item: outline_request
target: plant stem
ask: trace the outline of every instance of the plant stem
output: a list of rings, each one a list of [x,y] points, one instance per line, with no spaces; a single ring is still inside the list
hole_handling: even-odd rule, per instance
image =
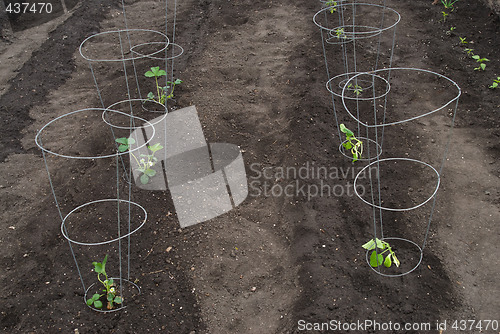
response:
[[[138,160],[135,155],[131,152],[129,152],[134,158],[135,159],[137,164],[139,165],[137,166],[141,166],[140,162]]]
[[[162,103],[160,101],[160,93],[159,89],[158,80],[157,81],[158,77],[156,75],[155,78],[157,91],[158,103]]]
[[[172,89],[169,95],[170,99],[171,98],[173,97],[173,93],[176,85],[175,83],[172,83]]]

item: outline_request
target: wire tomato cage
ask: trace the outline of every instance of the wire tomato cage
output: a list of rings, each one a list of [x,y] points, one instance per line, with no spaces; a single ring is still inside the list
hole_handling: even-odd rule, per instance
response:
[[[367,165],[359,171],[354,180],[354,189],[357,197],[371,208],[373,224],[373,239],[394,243],[402,254],[398,257],[401,263],[401,268],[386,268],[382,265],[373,266],[372,251],[378,256],[379,248],[369,249],[366,254],[367,261],[371,268],[381,275],[391,277],[402,276],[412,272],[419,267],[422,261],[436,207],[436,200],[449,147],[461,90],[457,83],[443,75],[429,70],[410,68],[387,68],[354,75],[344,85],[342,92],[342,104],[348,116],[364,129],[363,137],[376,143],[378,148],[383,147],[385,151],[366,149]],[[371,88],[358,96],[348,90],[349,84],[358,80],[367,83]]]
[[[322,50],[327,76],[327,89],[331,94],[332,111],[339,142],[343,142],[340,126],[345,121],[340,98],[344,84],[359,73],[392,66],[396,35],[396,28],[401,18],[398,12],[385,5],[385,0],[381,4],[343,1],[322,1],[323,7],[313,17],[314,24],[319,28],[322,42]],[[370,89],[370,83],[357,78],[349,82],[347,89],[359,95],[361,91]],[[361,136],[361,126],[356,124],[355,135]]]

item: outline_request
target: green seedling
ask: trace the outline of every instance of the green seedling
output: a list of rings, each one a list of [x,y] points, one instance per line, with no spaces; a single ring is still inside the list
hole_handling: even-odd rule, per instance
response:
[[[164,87],[164,91],[165,91],[171,88],[171,90],[169,94],[166,98],[168,99],[172,99],[174,97],[174,93],[173,95],[176,86],[181,84],[183,81],[179,79],[174,80],[176,81],[167,81],[167,85],[168,86]]]
[[[343,28],[339,28],[335,30],[336,38],[338,39],[342,38],[344,39],[346,38],[344,29]]]
[[[474,49],[467,48],[463,50],[467,53],[467,55],[472,57],[473,55],[474,57],[474,52],[473,54]]]
[[[486,58],[482,58],[478,55],[473,55],[472,58],[476,60],[479,64],[478,67],[474,68],[474,70],[480,70],[485,71],[486,66],[485,62],[487,62],[490,60]]]
[[[497,78],[493,80],[493,82],[491,86],[488,87],[491,89],[495,89],[499,87],[500,87],[500,77],[497,77]]]
[[[158,159],[153,155],[164,147],[158,143],[155,144],[147,147],[151,154],[140,154],[139,159],[131,152],[129,152],[131,156],[136,160],[137,166],[136,170],[142,173],[140,180],[142,184],[147,184],[151,178],[156,175],[156,170],[151,168],[157,163]],[[124,152],[130,149],[130,145],[133,145],[136,141],[132,138],[124,138],[118,138],[114,141],[119,144],[118,149],[119,152]]]
[[[160,86],[157,79],[163,76],[166,76],[166,72],[158,67],[151,67],[151,69],[144,74],[146,77],[155,78],[156,88],[157,94],[156,96],[153,92],[149,92],[147,96],[148,99],[163,104],[165,103],[167,99],[172,99],[174,95],[173,96],[175,86],[180,84],[184,81],[177,79],[174,81],[167,81],[167,86]],[[169,95],[166,94],[169,88],[171,89]]]
[[[486,65],[485,63],[480,63],[477,68],[476,66],[474,69],[476,71],[485,71]]]
[[[443,23],[446,22],[447,17],[449,14],[444,11],[440,12],[442,13],[442,18],[441,20]]]
[[[363,91],[362,87],[356,84],[354,86],[351,82],[347,87],[348,89],[352,89],[355,93],[355,94],[359,96]]]
[[[368,251],[372,251],[370,255],[370,265],[375,268],[383,265],[388,268],[392,266],[393,263],[396,267],[400,267],[400,262],[397,258],[389,243],[386,242],[377,238],[374,238],[361,246]],[[383,255],[389,252],[386,256]]]
[[[469,43],[466,41],[466,37],[459,37],[460,41],[460,45],[464,45]]]
[[[455,3],[459,0],[441,0],[441,2],[446,9],[450,9],[453,10],[454,8],[454,3]]]
[[[456,28],[456,27],[453,26],[451,27],[450,28],[446,33],[448,36],[452,36],[451,35]]]
[[[151,92],[148,93],[147,98],[156,101],[159,103],[165,102],[164,99],[165,91],[164,93],[163,87],[160,86],[158,82],[158,78],[162,76],[166,76],[166,72],[164,70],[160,70],[159,66],[157,67],[151,67],[151,69],[144,74],[145,76],[150,78],[153,77],[155,78],[157,94],[156,96]]]
[[[93,262],[92,265],[94,265],[94,270],[97,274],[98,281],[101,282],[104,288],[103,289],[104,294],[100,294],[96,293],[91,298],[86,301],[87,305],[92,306],[98,309],[102,309],[103,304],[100,300],[101,296],[106,296],[107,304],[107,309],[110,310],[114,308],[116,304],[122,304],[123,300],[122,296],[118,296],[118,291],[114,282],[113,279],[109,279],[107,274],[105,270],[105,266],[107,261],[107,254],[102,262]],[[100,279],[102,274],[104,276],[104,280]]]
[[[363,151],[363,142],[357,139],[352,131],[346,128],[344,124],[340,124],[340,129],[346,136],[346,141],[342,144],[343,146],[346,150],[350,150],[353,157],[353,163],[357,161],[361,156]]]
[[[326,2],[326,6],[329,7],[333,7],[329,9],[330,13],[332,13],[332,14],[337,11],[336,5],[337,7],[337,2],[338,1],[330,0]]]

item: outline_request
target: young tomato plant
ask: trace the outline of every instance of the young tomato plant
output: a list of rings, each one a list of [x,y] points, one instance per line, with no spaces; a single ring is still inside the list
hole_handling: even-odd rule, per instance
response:
[[[400,263],[391,247],[388,243],[377,238],[374,238],[361,246],[368,251],[372,251],[370,255],[370,265],[375,268],[383,265],[388,268],[393,264],[399,267]],[[388,254],[385,257],[384,254]]]
[[[499,87],[500,87],[500,77],[497,77],[497,78],[493,80],[493,82],[491,86],[488,87],[491,89],[495,89]]]
[[[356,84],[354,85],[351,83],[350,83],[347,88],[351,88],[355,93],[355,94],[359,96],[363,91],[362,87]]]
[[[96,293],[91,298],[86,301],[87,305],[92,306],[92,304],[95,308],[100,309],[103,307],[103,303],[99,300],[102,296],[106,296],[107,304],[107,309],[110,310],[116,306],[113,304],[122,304],[123,300],[122,296],[118,296],[118,292],[116,288],[116,284],[114,283],[113,279],[109,279],[107,274],[105,270],[105,266],[107,261],[107,254],[102,262],[93,262],[94,267],[94,271],[97,272],[99,282],[101,282],[104,288],[103,290],[104,294],[100,294]],[[101,279],[101,275],[104,275],[104,280]]]
[[[460,41],[460,45],[464,45],[469,43],[466,41],[466,37],[459,37]]]
[[[337,39],[344,38],[342,39],[346,39],[346,37],[345,32],[343,28],[339,28],[335,30],[335,34]]]
[[[173,96],[175,86],[180,84],[184,81],[177,79],[174,81],[167,81],[167,86],[160,86],[157,79],[163,76],[166,76],[166,72],[164,70],[160,70],[159,66],[157,67],[151,67],[151,69],[144,74],[147,77],[154,77],[155,79],[157,95],[152,92],[148,92],[147,98],[150,100],[155,101],[163,105],[167,99],[172,99],[174,95]],[[167,90],[171,88],[170,92],[167,97]]]
[[[333,7],[329,9],[330,13],[332,13],[332,14],[337,11],[336,5],[337,7],[337,1],[332,0],[328,0],[326,3],[327,8],[328,7]]]
[[[478,67],[474,68],[474,70],[480,70],[485,71],[486,65],[484,62],[488,62],[490,60],[486,58],[482,58],[478,55],[473,55],[472,58],[476,60],[479,64]]]
[[[142,184],[147,184],[152,177],[156,175],[156,170],[152,169],[158,160],[154,155],[159,150],[163,149],[163,146],[159,143],[155,144],[147,147],[151,154],[141,154],[139,160],[131,151],[130,154],[135,160],[138,168],[135,169],[141,173],[140,180]],[[118,149],[119,152],[124,152],[130,149],[130,145],[133,145],[136,141],[132,138],[124,138],[117,138],[115,141],[119,144]]]
[[[352,155],[353,155],[353,163],[358,160],[361,156],[363,151],[363,142],[357,139],[352,131],[346,128],[344,124],[340,124],[340,129],[346,136],[346,141],[342,144],[343,146],[346,150],[350,150]]]

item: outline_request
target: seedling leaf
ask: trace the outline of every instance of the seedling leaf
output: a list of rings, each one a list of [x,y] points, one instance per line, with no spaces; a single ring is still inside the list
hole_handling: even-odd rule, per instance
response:
[[[153,153],[157,151],[162,149],[164,147],[159,143],[157,143],[151,146],[148,146],[148,149],[152,151]]]
[[[94,306],[99,309],[103,307],[103,305],[101,301],[97,300],[94,302]]]
[[[103,268],[102,264],[97,262],[93,262],[94,268],[94,269],[97,273],[101,273],[103,272]]]
[[[386,244],[382,241],[380,239],[376,238],[377,247],[381,249],[385,249],[386,248]]]
[[[391,254],[390,254],[385,258],[384,262],[384,266],[388,268],[392,265],[391,256]]]
[[[463,50],[468,54],[466,55],[468,55],[472,57],[474,56],[474,52],[473,54],[474,49],[467,48]]]
[[[376,250],[371,253],[370,260],[370,265],[373,267],[377,267],[383,263],[384,259],[382,254],[377,254]]]
[[[375,243],[373,239],[372,239],[361,246],[364,247],[362,248],[369,250],[373,250],[375,247]]]
[[[146,174],[142,174],[140,178],[141,183],[143,184],[147,184],[149,182],[149,178]]]
[[[160,70],[159,66],[155,67],[151,67],[151,72],[155,75],[153,76],[158,76]]]
[[[354,136],[354,133],[350,130],[346,128],[344,124],[340,124],[340,128],[341,132],[342,132],[347,135],[345,136],[351,137],[349,136]]]
[[[395,265],[397,266],[395,267],[399,267],[400,265],[400,261],[399,261],[394,253],[391,254]]]
[[[372,239],[363,245],[361,246],[364,248],[368,250],[376,249],[375,248],[375,244],[376,246],[376,247],[382,249],[382,250],[386,248],[386,246],[384,242],[377,238],[376,239]]]
[[[127,151],[129,148],[129,146],[127,145],[121,145],[118,147],[118,151],[122,153],[123,152]]]
[[[108,255],[106,253],[104,260],[103,258],[102,267],[103,271],[105,270],[105,266],[107,262]]]

